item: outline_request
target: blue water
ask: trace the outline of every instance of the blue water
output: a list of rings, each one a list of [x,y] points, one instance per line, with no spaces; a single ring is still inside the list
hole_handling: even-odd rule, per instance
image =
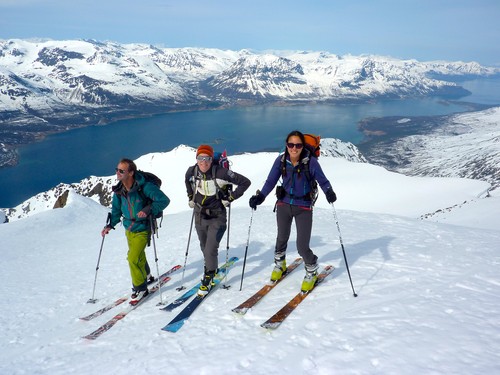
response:
[[[428,98],[419,100],[387,101],[365,104],[342,105],[262,106],[212,111],[173,113],[148,118],[124,120],[105,126],[92,126],[50,136],[43,141],[19,148],[20,163],[14,167],[0,169],[0,207],[13,207],[25,200],[62,182],[73,183],[91,175],[104,176],[113,175],[117,161],[123,157],[136,158],[146,153],[167,151],[181,144],[197,147],[200,143],[208,143],[221,150],[226,149],[229,154],[281,149],[287,133],[295,129],[319,134],[323,137],[333,137],[356,144],[361,141],[362,135],[357,129],[358,121],[368,117],[405,116],[427,116],[449,114],[466,110],[465,106],[447,103],[436,98]],[[462,99],[485,104],[500,103],[499,79],[493,83],[489,80],[475,80],[470,83],[468,89],[473,91],[473,95]]]

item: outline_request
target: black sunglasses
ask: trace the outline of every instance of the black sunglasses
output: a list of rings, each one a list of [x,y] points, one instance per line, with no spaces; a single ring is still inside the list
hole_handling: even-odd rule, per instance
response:
[[[121,174],[124,174],[126,171],[122,169],[116,168],[115,167],[115,171]]]
[[[291,149],[291,148],[295,147],[297,149],[302,149],[303,145],[302,143],[286,143],[287,147]]]

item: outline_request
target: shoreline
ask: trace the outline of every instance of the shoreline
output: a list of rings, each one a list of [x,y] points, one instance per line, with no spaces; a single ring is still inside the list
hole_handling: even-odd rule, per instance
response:
[[[230,109],[261,106],[282,107],[325,105],[340,106],[362,104],[368,104],[380,101],[401,100],[406,99],[380,98],[378,99],[345,99],[317,101],[281,101],[262,103],[254,101],[241,101],[231,104],[227,103],[223,104],[217,103],[210,105],[205,104],[200,106],[189,108],[173,108],[149,112],[139,111],[135,114],[124,112],[106,112],[99,115],[95,112],[91,119],[86,113],[72,118],[62,117],[57,119],[54,124],[49,124],[45,121],[41,123],[33,123],[27,118],[15,122],[23,125],[15,125],[3,130],[3,133],[12,132],[7,139],[11,138],[11,142],[0,138],[0,169],[15,167],[20,163],[18,148],[38,142],[43,142],[47,136],[63,133],[68,131],[91,126],[104,126],[127,120],[150,118],[175,113],[209,111],[220,111]],[[462,112],[472,112],[486,105],[443,99],[443,103],[454,103],[469,107]],[[360,128],[360,131],[368,135],[369,130]],[[29,128],[23,132],[22,128]],[[40,129],[47,126],[46,130]],[[66,120],[66,125],[62,124]]]

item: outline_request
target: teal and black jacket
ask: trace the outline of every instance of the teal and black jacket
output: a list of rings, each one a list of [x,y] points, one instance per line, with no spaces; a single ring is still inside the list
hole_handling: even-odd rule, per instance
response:
[[[166,208],[170,204],[170,199],[162,192],[158,186],[150,182],[146,182],[143,176],[139,173],[135,173],[135,181],[130,190],[128,192],[120,181],[113,189],[113,193],[111,219],[110,225],[114,228],[119,223],[123,216],[123,224],[126,230],[133,232],[149,231],[149,217],[142,218],[138,218],[137,215],[140,211],[144,211],[146,214],[155,216]],[[145,201],[144,197],[148,198]]]

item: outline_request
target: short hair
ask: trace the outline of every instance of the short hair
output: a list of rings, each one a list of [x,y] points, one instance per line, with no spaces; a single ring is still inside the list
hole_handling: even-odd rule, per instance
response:
[[[128,165],[128,171],[130,172],[134,172],[134,175],[137,170],[137,167],[134,161],[130,159],[126,158],[122,158],[119,163],[123,163]]]

